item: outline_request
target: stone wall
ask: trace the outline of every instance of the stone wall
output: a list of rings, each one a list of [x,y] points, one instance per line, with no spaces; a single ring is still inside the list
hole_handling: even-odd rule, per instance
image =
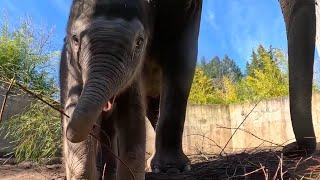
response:
[[[187,154],[193,154],[201,152],[210,153],[219,153],[233,133],[235,129],[246,117],[256,104],[238,104],[229,106],[219,105],[188,105],[184,132],[183,143],[183,148]],[[248,117],[241,127],[236,133],[226,148],[226,152],[232,152],[255,148],[255,147],[272,146],[275,144],[285,144],[294,141],[294,137],[290,118],[288,97],[282,97],[260,102]],[[320,94],[313,94],[313,122],[317,137],[320,137],[320,116]],[[154,134],[152,127],[148,124],[147,152],[153,152]],[[271,143],[265,142],[259,139],[260,138],[273,142]]]

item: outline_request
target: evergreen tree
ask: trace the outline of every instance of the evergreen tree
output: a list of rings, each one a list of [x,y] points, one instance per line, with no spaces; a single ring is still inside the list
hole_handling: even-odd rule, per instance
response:
[[[267,51],[264,47],[260,45],[257,49],[257,51],[252,53],[252,57],[251,62],[247,64],[247,76],[242,80],[241,85],[239,85],[241,97],[244,100],[248,100],[266,98],[281,96],[284,96],[288,94],[288,80],[286,72],[283,72],[280,67],[281,63],[281,57],[284,57],[282,53],[276,49],[272,49],[272,47]]]
[[[246,71],[247,75],[252,75],[254,73],[254,69],[262,69],[263,67],[263,62],[262,64],[261,58],[262,58],[268,54],[268,53],[262,45],[259,45],[257,49],[257,53],[254,51],[252,51],[252,53],[250,63],[247,62]]]
[[[235,61],[231,59],[226,55],[222,61],[221,65],[222,71],[222,77],[219,78],[227,77],[233,82],[238,82],[242,77],[241,69],[236,65]]]
[[[215,87],[220,87],[222,83],[222,81],[224,77],[228,77],[232,82],[237,82],[242,78],[242,74],[240,69],[236,64],[234,60],[230,58],[226,55],[221,61],[219,57],[214,57],[211,61],[207,62],[206,61],[202,59],[201,62],[200,66],[203,70],[206,76],[207,76],[212,79],[213,83],[214,83]]]
[[[207,62],[204,60],[202,60],[201,64],[200,68],[204,71],[205,75],[212,79],[220,78],[221,76],[221,65],[220,58],[216,56],[213,59],[208,62]]]
[[[203,57],[202,59],[198,68],[197,68],[189,99],[192,103],[201,104],[226,104],[249,101],[274,97],[284,96],[288,95],[288,86],[287,63],[284,55],[280,50],[270,47],[267,49],[261,45],[256,50],[252,51],[251,60],[247,63],[246,68],[247,72],[245,76],[242,75],[240,69],[232,59],[226,56],[221,60],[219,57],[214,57],[211,61],[207,62]]]

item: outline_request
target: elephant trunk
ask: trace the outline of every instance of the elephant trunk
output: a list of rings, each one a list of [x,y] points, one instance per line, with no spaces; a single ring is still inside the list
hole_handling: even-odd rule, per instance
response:
[[[119,24],[122,26],[117,29],[115,27],[109,28],[99,28],[103,30],[96,30],[91,34],[89,33],[83,37],[83,52],[80,53],[80,61],[82,72],[82,78],[84,83],[82,92],[77,105],[68,123],[66,132],[68,140],[74,143],[80,142],[86,139],[89,133],[102,111],[103,107],[110,99],[114,95],[125,88],[133,78],[141,63],[141,58],[134,58],[138,55],[132,51],[133,44],[136,40],[136,33],[133,31],[128,31],[129,28]]]
[[[87,136],[93,125],[102,111],[102,108],[107,101],[121,88],[121,82],[126,82],[127,78],[124,72],[124,68],[119,64],[116,64],[111,61],[108,64],[108,60],[104,63],[100,63],[96,65],[92,65],[91,72],[88,73],[88,79],[83,88],[83,90],[76,107],[74,111],[67,127],[67,138],[72,142],[80,142],[84,140]]]

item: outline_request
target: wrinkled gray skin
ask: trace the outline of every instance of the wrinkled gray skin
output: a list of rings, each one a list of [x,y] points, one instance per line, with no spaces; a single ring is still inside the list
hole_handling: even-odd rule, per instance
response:
[[[285,154],[292,154],[296,149],[301,151],[297,154],[305,155],[314,152],[316,145],[316,140],[313,127],[311,109],[312,87],[313,74],[314,56],[315,47],[316,25],[315,0],[279,0],[285,20],[287,32],[288,46],[289,70],[289,81],[290,107],[291,119],[294,132],[297,142],[289,145],[284,150]]]
[[[115,163],[107,152],[105,148],[100,148],[99,144],[92,137],[88,135],[94,123],[99,123],[112,139],[114,151],[132,169],[137,180],[144,179],[145,147],[145,129],[144,118],[146,114],[156,129],[156,151],[151,164],[153,170],[157,172],[180,171],[188,169],[189,161],[182,150],[182,137],[187,101],[195,69],[197,54],[197,46],[202,0],[156,0],[152,1],[140,0],[74,0],[71,9],[62,57],[60,74],[61,80],[61,100],[65,112],[72,117],[63,117],[63,135],[65,163],[67,179],[98,179],[101,174],[101,159],[107,162],[107,172],[115,172]],[[117,163],[116,174],[108,173],[105,178],[127,180],[131,179],[129,171],[121,163]],[[117,97],[111,111],[103,112],[104,107],[113,97]]]

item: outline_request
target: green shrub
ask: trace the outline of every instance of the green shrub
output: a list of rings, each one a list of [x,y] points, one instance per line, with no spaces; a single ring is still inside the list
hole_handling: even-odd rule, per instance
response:
[[[287,65],[284,54],[280,50],[271,48],[267,51],[263,46],[259,46],[256,51],[253,51],[250,63],[247,64],[245,77],[243,76],[239,69],[235,64],[234,61],[228,60],[220,61],[217,57],[211,60],[211,62],[206,62],[203,60],[196,70],[189,98],[189,102],[193,104],[226,104],[248,102],[282,96],[287,96],[289,92],[288,84]],[[223,62],[229,62],[224,64],[225,68],[223,68]]]
[[[40,162],[43,158],[48,158],[56,156],[59,152],[61,148],[61,131],[60,114],[54,110],[40,102],[36,101],[21,114],[17,115],[6,121],[3,124],[1,131],[5,130],[6,132],[5,136],[12,140],[15,145],[14,150],[14,154],[18,161],[29,160],[36,161]]]
[[[30,21],[25,20],[18,26],[13,28],[9,28],[9,24],[7,20],[3,20],[0,24],[0,87],[4,85],[1,83],[6,82],[14,77],[16,81],[25,86],[29,89],[38,94],[49,99],[57,97],[58,89],[53,79],[48,76],[50,68],[50,62],[59,54],[51,49],[51,42],[52,32],[43,30],[47,28],[35,28]],[[14,153],[17,160],[21,161],[26,160],[39,161],[43,158],[55,156],[59,151],[61,142],[60,137],[61,131],[60,114],[56,112],[46,105],[40,102],[35,100],[24,112],[11,118],[0,125],[1,129],[1,134],[5,134],[7,139],[12,140],[14,145]],[[13,92],[21,92],[14,88]]]

